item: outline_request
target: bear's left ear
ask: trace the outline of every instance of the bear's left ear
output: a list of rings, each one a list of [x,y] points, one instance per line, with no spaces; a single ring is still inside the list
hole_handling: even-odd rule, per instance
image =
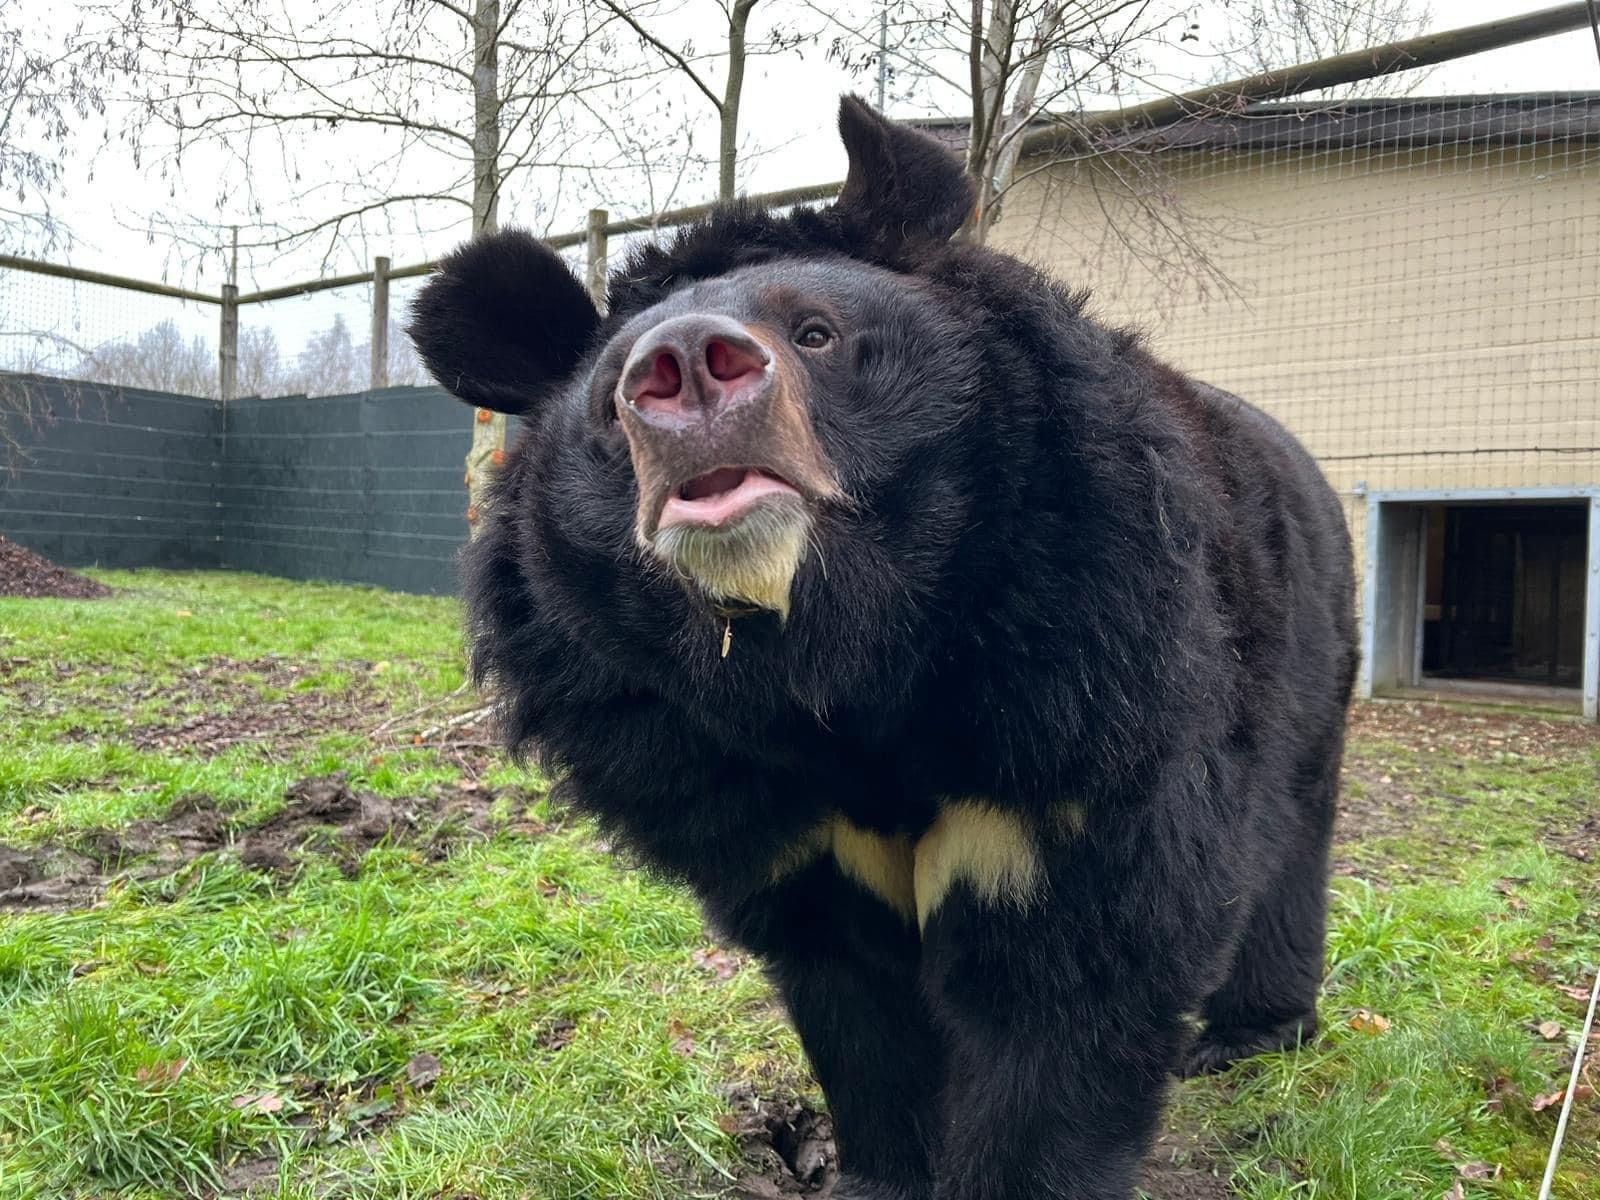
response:
[[[464,401],[503,413],[524,414],[553,386],[565,378],[578,363],[601,319],[588,294],[560,257],[524,230],[508,230],[471,240],[444,259],[414,303],[409,331],[428,369],[443,387]]]
[[[910,241],[944,242],[966,222],[975,202],[975,188],[954,155],[936,139],[886,119],[855,95],[843,97],[837,125],[849,159],[848,175],[833,210],[849,225],[867,235],[879,251],[891,251]]]

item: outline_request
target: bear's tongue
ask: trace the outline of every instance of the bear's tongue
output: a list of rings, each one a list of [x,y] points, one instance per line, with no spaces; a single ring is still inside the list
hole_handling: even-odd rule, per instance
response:
[[[690,480],[668,499],[661,515],[659,528],[683,523],[714,526],[723,525],[743,516],[764,499],[781,495],[799,495],[794,488],[778,478],[750,468],[730,467],[717,469]]]

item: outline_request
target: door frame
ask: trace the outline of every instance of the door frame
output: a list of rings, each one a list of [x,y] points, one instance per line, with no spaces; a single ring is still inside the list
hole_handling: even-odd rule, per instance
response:
[[[1460,503],[1536,501],[1566,501],[1588,504],[1586,553],[1582,685],[1583,715],[1590,721],[1600,719],[1600,485],[1484,489],[1469,488],[1366,491],[1366,522],[1361,605],[1361,661],[1357,693],[1365,699],[1387,687],[1420,685],[1426,566],[1425,512],[1428,505]]]

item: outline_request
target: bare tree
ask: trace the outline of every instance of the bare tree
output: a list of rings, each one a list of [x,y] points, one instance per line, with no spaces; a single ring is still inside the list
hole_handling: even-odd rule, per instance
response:
[[[212,396],[216,392],[215,347],[203,337],[185,337],[175,321],[165,320],[146,330],[133,340],[109,343],[90,351],[74,373],[78,378],[89,381],[195,396]]]
[[[130,59],[115,39],[87,37],[79,26],[51,37],[38,12],[27,14],[19,0],[0,0],[0,197],[0,248],[11,253],[47,251],[57,246],[67,233],[52,214],[48,201],[61,180],[74,126],[104,114],[106,88],[116,75],[128,67]]]
[[[997,218],[1002,199],[1014,182],[1025,135],[1042,124],[1072,120],[1085,106],[1085,98],[1119,92],[1130,78],[1149,70],[1149,52],[1179,37],[1188,17],[1170,5],[1147,0],[972,0],[967,5],[939,0],[893,0],[869,18],[849,22],[836,11],[809,0],[834,26],[830,56],[858,73],[875,68],[883,81],[894,80],[896,99],[921,109],[947,112],[962,123],[961,149],[979,192],[968,235],[982,241]]]
[[[494,229],[509,184],[522,173],[596,168],[584,131],[567,118],[573,99],[608,86],[618,77],[611,16],[577,0],[529,4],[522,0],[360,0],[293,13],[272,0],[129,0],[113,10],[124,36],[142,46],[140,104],[125,134],[139,155],[175,179],[198,153],[209,172],[220,162],[219,205],[236,217],[255,217],[258,233],[239,241],[246,254],[288,250],[318,238],[331,255],[349,240],[405,228],[422,233]],[[255,187],[262,177],[287,186],[287,194],[266,196]],[[534,222],[545,208],[536,201],[523,217]],[[262,220],[268,201],[279,211]]]
[[[675,42],[662,30],[665,15],[678,15],[678,9],[668,10],[661,0],[632,4],[611,0],[600,0],[603,7],[636,34],[643,47],[679,75],[710,104],[718,121],[718,199],[731,200],[737,193],[740,117],[747,61],[751,55],[773,53],[796,46],[802,38],[776,28],[755,43],[750,40],[750,20],[759,0],[718,0],[716,6],[726,38],[718,50],[700,51],[693,42]],[[719,90],[708,67],[720,59],[725,74]]]
[[[597,145],[573,104],[628,75],[612,41],[613,14],[578,0],[360,0],[303,11],[272,0],[119,0],[112,10],[123,38],[142,47],[143,99],[125,135],[137,151],[174,179],[196,153],[222,165],[220,206],[235,220],[242,201],[258,232],[239,241],[246,254],[268,255],[321,241],[325,262],[347,242],[380,233],[386,245],[402,220],[414,234],[496,230],[511,180],[539,171],[550,184],[521,215],[534,226],[551,211],[565,173],[628,166],[593,159]],[[468,465],[474,507],[505,433],[503,416],[476,423]],[[275,206],[289,205],[298,215],[266,221],[259,178],[287,181],[291,195],[271,198]],[[195,246],[215,236],[167,229]]]
[[[1243,76],[1328,57],[1413,36],[1427,29],[1432,7],[1424,0],[1231,0],[1226,9],[1233,29],[1214,76],[1218,80]],[[1342,96],[1393,95],[1417,83],[1416,77],[1393,73],[1381,75],[1338,89]]]
[[[390,386],[416,386],[429,382],[430,378],[408,333],[399,322],[390,320],[387,339],[388,351],[388,382]]]
[[[70,241],[70,233],[50,206],[69,156],[74,128],[103,114],[106,88],[129,63],[115,39],[86,37],[78,27],[55,27],[35,8],[30,12],[25,0],[0,0],[0,251],[13,254],[46,254]],[[25,312],[0,311],[0,341],[7,371],[46,369],[80,357],[84,350],[59,330],[40,328]],[[0,380],[0,466],[8,464],[19,449],[21,429],[35,424],[46,407],[29,379],[8,376]]]
[[[360,391],[366,386],[369,363],[366,346],[355,343],[342,316],[336,316],[329,327],[311,336],[298,356],[297,367],[287,381],[287,390],[313,395],[347,394]]]
[[[973,0],[965,6],[938,0],[894,0],[884,6],[883,19],[850,22],[812,2],[835,26],[830,55],[854,70],[890,66],[901,99],[959,116],[967,168],[979,186],[969,234],[982,241],[997,219],[1008,191],[1026,178],[1070,163],[1092,163],[1096,170],[1079,173],[1092,187],[1107,182],[1116,190],[1119,209],[1132,213],[1139,229],[1121,238],[1137,255],[1208,274],[1212,269],[1158,157],[1091,132],[1085,116],[1136,85],[1152,91],[1155,62],[1201,41],[1202,15],[1213,46],[1203,73],[1245,73],[1385,41],[1414,32],[1425,19],[1425,7],[1410,0],[1224,0],[1208,5],[1150,0]],[[1025,140],[1031,132],[1051,127],[1069,136],[1055,138],[1056,150],[1019,170]]]
[[[237,393],[242,396],[269,396],[279,394],[287,390],[284,382],[286,373],[278,340],[272,328],[264,325],[246,325],[240,329],[238,338]]]

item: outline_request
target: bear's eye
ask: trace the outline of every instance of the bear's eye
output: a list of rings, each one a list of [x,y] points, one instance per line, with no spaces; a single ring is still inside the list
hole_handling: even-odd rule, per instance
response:
[[[805,349],[821,349],[828,345],[833,339],[832,331],[819,323],[809,322],[799,329],[794,338],[795,344]]]

